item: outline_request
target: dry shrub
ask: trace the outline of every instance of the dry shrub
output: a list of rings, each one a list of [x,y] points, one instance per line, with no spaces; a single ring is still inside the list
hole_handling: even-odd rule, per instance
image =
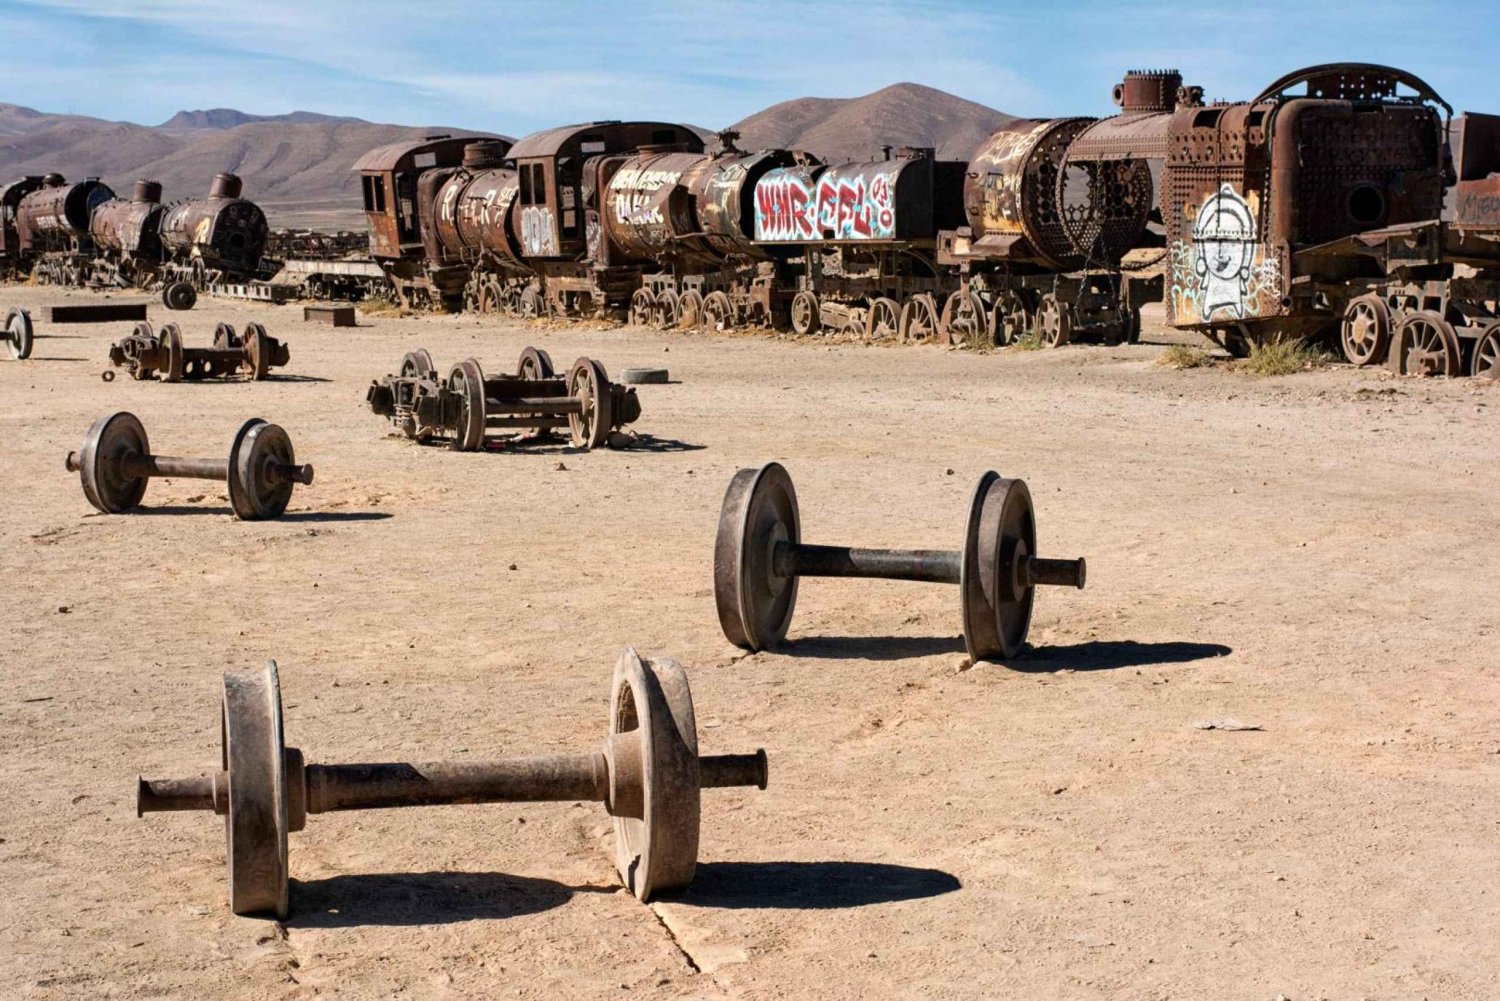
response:
[[[1307,371],[1327,365],[1332,359],[1331,355],[1323,348],[1299,339],[1289,339],[1251,344],[1249,357],[1242,362],[1240,367],[1252,374],[1259,376],[1275,376]]]
[[[1157,358],[1158,364],[1175,369],[1192,369],[1211,366],[1212,360],[1208,352],[1202,349],[1183,344],[1172,344]]]

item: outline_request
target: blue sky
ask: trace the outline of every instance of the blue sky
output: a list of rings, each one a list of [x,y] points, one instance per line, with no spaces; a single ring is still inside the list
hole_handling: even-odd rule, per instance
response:
[[[1422,76],[1457,108],[1500,112],[1500,87],[1494,83],[1500,2],[1381,0],[1357,4],[1280,0],[1255,3],[1081,2],[1071,3],[771,0],[594,0],[346,2],[342,0],[0,0],[0,100],[53,111],[156,124],[182,108],[229,107],[263,115],[307,109],[386,122],[478,128],[518,135],[555,124],[594,118],[662,118],[720,127],[774,102],[801,96],[855,96],[907,79],[1020,115],[1109,114],[1109,89],[1126,68],[1173,66],[1215,98],[1245,99],[1285,72],[1317,62],[1354,60],[1394,64]]]

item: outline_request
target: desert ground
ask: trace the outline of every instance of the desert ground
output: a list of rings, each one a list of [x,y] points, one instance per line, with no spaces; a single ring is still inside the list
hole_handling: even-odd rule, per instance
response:
[[[31,306],[38,320],[33,359],[0,362],[1,572],[10,583],[0,657],[0,994],[7,998],[580,998],[621,996],[717,998],[1493,998],[1500,995],[1500,384],[1406,379],[1340,366],[1283,377],[1162,366],[1159,327],[1139,346],[988,353],[444,317],[365,316],[354,330],[302,323],[299,310],[204,299],[178,321],[190,346],[209,342],[215,322],[260,320],[291,347],[291,364],[266,383],[101,382],[108,347],[130,324],[50,325],[40,307],[98,296],[19,286],[0,289],[0,306]],[[768,750],[769,788],[704,791],[699,873],[693,886],[647,906],[619,887],[608,815],[595,803],[469,806],[316,815],[291,840],[292,914],[285,922],[232,916],[227,907],[222,823],[203,812],[134,816],[135,776],[193,776],[218,767],[221,673],[279,661],[288,741],[316,762],[466,759],[593,750],[606,733],[611,667],[625,645],[680,659],[691,675],[702,753]],[[805,580],[785,651],[747,655],[724,640],[713,608],[712,549],[720,502],[734,470],[780,459],[796,480],[806,541],[883,547],[956,548],[975,480],[989,468],[1031,485],[1043,556],[1087,556],[1088,588],[1040,592],[1027,653],[1009,663],[966,663],[955,587],[903,582]],[[364,406],[366,384],[424,345],[443,369],[467,355],[503,371],[533,342],[563,365],[588,354],[610,369],[665,364],[673,382],[646,387],[630,447],[581,453],[559,444],[463,454],[407,441]],[[281,423],[318,475],[277,522],[232,521],[221,483],[153,481],[138,515],[98,515],[62,463],[96,417],[118,409],[140,416],[158,453],[218,458],[248,416]],[[1201,729],[1231,719],[1259,730]]]

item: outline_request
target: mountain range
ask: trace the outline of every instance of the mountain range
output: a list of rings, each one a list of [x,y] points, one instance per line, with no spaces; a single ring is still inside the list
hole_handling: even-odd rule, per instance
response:
[[[138,177],[162,181],[169,201],[204,194],[215,172],[230,171],[244,178],[246,195],[264,206],[273,227],[362,228],[358,179],[349,168],[368,149],[410,138],[442,133],[493,135],[451,127],[385,124],[303,111],[279,115],[255,115],[232,109],[182,110],[160,125],[148,126],[69,114],[54,114],[0,102],[0,184],[20,175],[59,172],[72,179],[96,175],[124,194]],[[988,134],[1012,116],[941,91],[911,83],[900,83],[857,98],[802,98],[781,102],[735,123],[741,149],[800,147],[829,160],[878,157],[881,145],[933,146],[941,157],[967,159]]]

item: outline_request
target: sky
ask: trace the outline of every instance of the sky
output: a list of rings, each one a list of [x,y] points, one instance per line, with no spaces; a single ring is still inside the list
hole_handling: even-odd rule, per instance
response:
[[[0,103],[156,125],[182,109],[229,107],[261,115],[306,110],[384,122],[482,129],[517,136],[556,124],[605,118],[665,119],[718,128],[779,101],[805,96],[854,97],[900,81],[920,82],[1022,117],[1111,114],[1110,90],[1125,69],[1173,67],[1213,98],[1246,100],[1286,72],[1320,62],[1357,61],[1391,64],[1421,76],[1456,108],[1500,112],[1500,92],[1493,72],[1500,35],[1500,0],[1324,2],[1318,0],[1176,3],[1147,0],[1040,2],[745,0],[536,0],[525,2],[284,0],[0,0]]]

